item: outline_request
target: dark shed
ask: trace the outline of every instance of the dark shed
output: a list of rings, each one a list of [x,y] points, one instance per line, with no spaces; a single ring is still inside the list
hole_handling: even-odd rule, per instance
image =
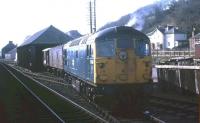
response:
[[[14,45],[12,41],[9,41],[9,42],[6,46],[2,48],[2,58],[5,58],[5,54],[12,50],[13,49],[17,47],[17,45]]]
[[[55,46],[66,43],[67,42],[72,39],[71,37],[67,35],[63,32],[52,26],[49,26],[49,27],[42,30],[34,34],[18,47],[17,50],[18,57],[17,59],[18,65],[29,69],[33,71],[39,71],[43,70],[43,58],[42,51],[43,49]]]

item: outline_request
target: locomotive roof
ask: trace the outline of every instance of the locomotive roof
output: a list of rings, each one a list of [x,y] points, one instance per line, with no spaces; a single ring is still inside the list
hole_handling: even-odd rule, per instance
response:
[[[84,35],[84,36],[77,38],[71,41],[70,41],[64,45],[64,47],[73,46],[79,45],[79,43],[84,44],[86,43],[89,36],[90,35]]]
[[[91,42],[89,43],[96,41],[98,41],[98,39],[109,38],[109,37],[111,38],[115,37],[120,34],[133,34],[139,36],[141,36],[145,38],[145,37],[148,38],[145,34],[139,31],[138,31],[131,27],[123,26],[119,26],[117,27],[113,27],[102,30],[99,31],[91,35],[85,35],[79,38],[73,40],[69,42],[64,46],[66,47],[71,46],[75,46],[81,44],[85,44]]]
[[[43,49],[42,51],[44,52],[52,49],[57,49],[55,48],[59,49],[63,47],[64,45],[63,43],[62,45],[58,45],[53,47]]]
[[[113,27],[105,29],[106,30],[99,31],[94,34],[94,38],[96,39],[100,39],[109,36],[107,37],[117,36],[119,34],[137,34],[137,36],[145,36],[146,38],[145,34],[139,31],[134,29],[134,28],[126,26],[116,26],[118,27]]]

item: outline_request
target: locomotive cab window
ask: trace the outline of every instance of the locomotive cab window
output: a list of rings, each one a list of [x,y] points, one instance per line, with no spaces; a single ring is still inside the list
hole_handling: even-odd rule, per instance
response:
[[[110,40],[112,39],[108,40],[105,40],[97,41],[96,45],[96,49],[97,51],[96,55],[100,57],[111,57],[115,56],[115,40],[114,39]]]
[[[132,48],[133,50],[134,44],[132,38],[127,36],[125,37],[126,36],[118,38],[117,43],[117,48],[125,49],[130,48]]]
[[[68,51],[66,50],[64,50],[63,57],[65,66],[66,64],[67,66],[67,57]]]
[[[87,45],[87,50],[86,48],[87,52],[85,53],[87,53],[87,57],[93,57],[93,50],[91,46],[92,45]]]
[[[150,45],[148,41],[143,39],[139,39],[141,40],[137,40],[135,41],[136,45],[136,54],[140,56],[149,56],[150,54]]]

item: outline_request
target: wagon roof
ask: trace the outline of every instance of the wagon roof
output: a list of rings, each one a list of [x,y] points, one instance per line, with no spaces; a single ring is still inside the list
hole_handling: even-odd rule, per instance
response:
[[[71,37],[67,35],[63,32],[59,30],[53,26],[52,25],[44,29],[37,32],[30,37],[22,43],[19,47],[21,47],[32,44],[62,44],[67,42],[72,39]]]
[[[46,48],[41,51],[47,51],[52,48]]]

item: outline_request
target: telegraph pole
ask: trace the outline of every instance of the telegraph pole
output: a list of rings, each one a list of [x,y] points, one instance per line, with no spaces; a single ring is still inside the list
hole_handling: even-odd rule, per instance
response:
[[[90,0],[89,5],[89,17],[90,15],[89,19],[90,17],[89,22],[90,20],[89,24],[90,22],[90,31],[91,33],[96,32],[96,0],[93,0],[93,2]]]
[[[93,28],[92,24],[93,26],[92,17],[92,2],[90,0],[89,5],[89,10],[90,16],[89,14],[90,22],[90,33],[93,33]]]
[[[94,0],[94,9],[93,7],[94,13],[92,14],[94,14],[93,19],[94,23],[93,21],[94,27],[93,28],[94,30],[92,31],[96,32],[96,0]]]

